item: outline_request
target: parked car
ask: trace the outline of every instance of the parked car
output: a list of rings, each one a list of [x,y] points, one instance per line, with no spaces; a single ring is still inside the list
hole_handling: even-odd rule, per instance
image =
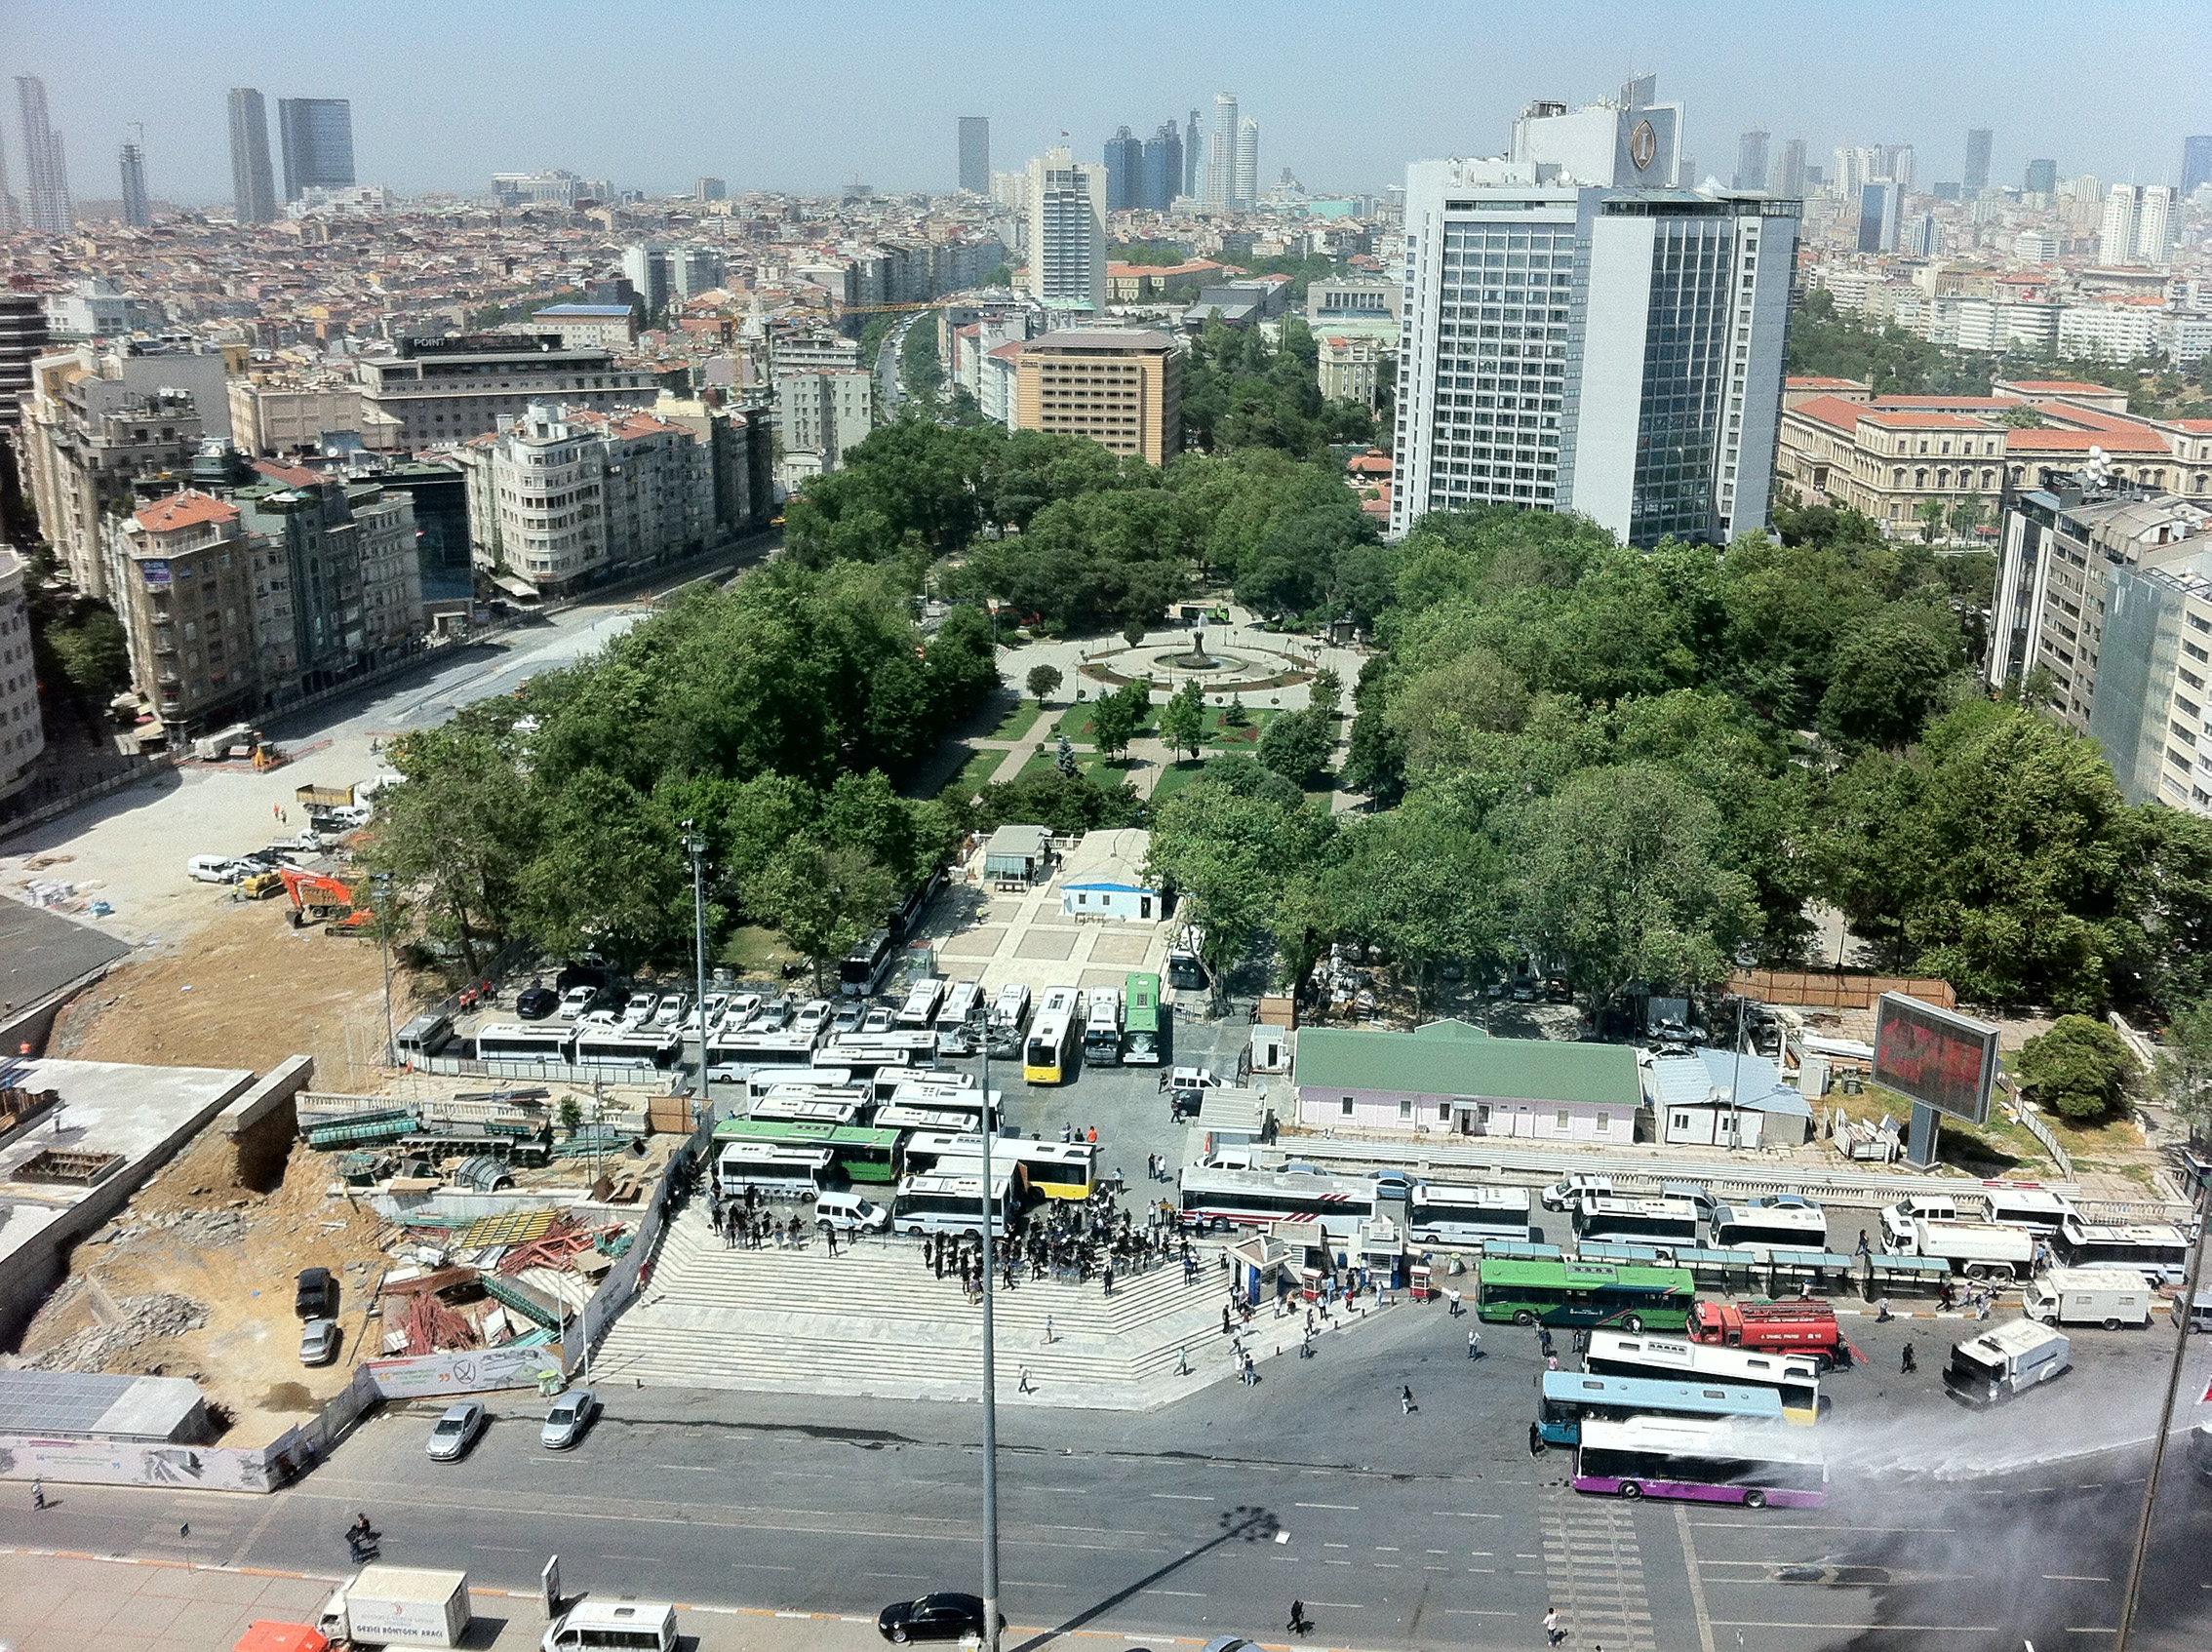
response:
[[[533,985],[517,995],[516,1012],[519,1018],[526,1020],[540,1020],[552,1016],[561,1006],[560,997],[550,988],[540,985]]]
[[[427,1455],[434,1461],[449,1462],[458,1460],[465,1455],[486,1427],[488,1415],[482,1402],[470,1400],[456,1403],[448,1407],[435,1426],[426,1444]]]
[[[889,1033],[895,1028],[895,1012],[888,1006],[878,1006],[867,1011],[859,1030],[863,1034]]]
[[[852,1192],[829,1191],[818,1195],[814,1203],[814,1214],[817,1227],[844,1232],[880,1232],[889,1230],[891,1212],[886,1207]]]
[[[1546,1209],[1565,1210],[1587,1198],[1612,1195],[1613,1187],[1610,1177],[1589,1172],[1573,1172],[1542,1190],[1539,1199]]]
[[[968,1635],[982,1636],[986,1620],[982,1598],[969,1593],[940,1593],[887,1606],[879,1615],[878,1628],[887,1640],[901,1644],[918,1640],[958,1640]],[[1001,1613],[998,1626],[1003,1629],[1006,1621]]]
[[[837,1009],[832,1024],[832,1033],[841,1034],[854,1033],[858,1031],[867,1012],[864,1005],[854,1000],[844,1004]]]
[[[625,1029],[636,1030],[646,1025],[652,1017],[660,1000],[656,993],[649,990],[641,990],[631,993],[619,1012],[617,1023]]]
[[[566,1018],[579,1018],[594,1008],[601,996],[602,989],[596,985],[580,984],[569,988],[562,995],[559,1005],[559,1013]]]
[[[690,1000],[688,995],[681,992],[673,992],[661,996],[652,1014],[651,1023],[655,1029],[668,1030],[689,1022]]]
[[[227,884],[236,880],[239,863],[234,857],[217,855],[196,855],[187,860],[186,866],[188,877],[194,881],[213,884]]]
[[[336,1289],[335,1278],[329,1269],[317,1266],[302,1270],[297,1276],[296,1294],[296,1314],[303,1319],[330,1317],[336,1313]]]
[[[303,1323],[299,1355],[302,1365],[316,1366],[331,1363],[337,1355],[340,1339],[339,1327],[336,1319],[316,1317]]]
[[[545,1448],[555,1450],[566,1449],[578,1443],[602,1408],[594,1391],[587,1389],[575,1389],[563,1394],[556,1400],[541,1429],[540,1441]]]
[[[755,1015],[747,1030],[762,1032],[781,1032],[789,1026],[792,1016],[792,1007],[787,1000],[779,999],[768,1002]]]
[[[823,1026],[831,1018],[832,1006],[827,1000],[812,1000],[800,1006],[795,1017],[795,1030],[809,1034],[818,1034]]]

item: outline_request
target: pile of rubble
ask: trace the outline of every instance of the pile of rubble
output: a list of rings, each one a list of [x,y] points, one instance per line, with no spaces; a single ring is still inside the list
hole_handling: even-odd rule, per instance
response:
[[[89,1292],[91,1311],[99,1322],[34,1355],[0,1360],[9,1368],[48,1371],[111,1369],[122,1360],[146,1357],[145,1343],[201,1329],[209,1320],[208,1305],[168,1292],[112,1298],[85,1278],[77,1278],[56,1293],[51,1305],[59,1308]]]
[[[627,1250],[634,1231],[625,1223],[591,1225],[541,1207],[473,1220],[413,1216],[387,1230],[384,1246],[395,1262],[379,1280],[383,1326],[380,1353],[388,1357],[462,1349],[539,1346],[557,1340],[564,1319],[582,1309],[610,1266]]]

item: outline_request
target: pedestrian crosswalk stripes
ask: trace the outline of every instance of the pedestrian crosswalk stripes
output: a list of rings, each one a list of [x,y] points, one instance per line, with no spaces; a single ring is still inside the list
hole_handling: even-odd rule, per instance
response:
[[[1548,1592],[1574,1645],[1619,1647],[1625,1652],[1655,1652],[1654,1631],[1633,1512],[1617,1506],[1578,1505],[1542,1516],[1543,1548]]]

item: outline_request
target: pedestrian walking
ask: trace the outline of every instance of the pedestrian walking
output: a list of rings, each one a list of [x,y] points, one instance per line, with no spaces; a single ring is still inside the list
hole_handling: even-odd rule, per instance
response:
[[[832,1227],[825,1227],[824,1231],[827,1246],[828,1256],[834,1259],[837,1253],[837,1244],[836,1230]]]
[[[1467,1336],[1467,1349],[1468,1358],[1472,1361],[1479,1359],[1481,1353],[1481,1339],[1478,1330],[1471,1329]]]
[[[1304,1636],[1313,1627],[1306,1615],[1303,1601],[1299,1599],[1292,1599],[1287,1628],[1289,1632]]]
[[[1901,1374],[1916,1374],[1917,1368],[1916,1348],[1909,1342],[1903,1349],[1901,1359]]]
[[[1539,1326],[1539,1339],[1540,1352],[1547,1357],[1551,1357],[1555,1351],[1554,1339],[1548,1327]]]
[[[1878,1323],[1886,1323],[1891,1321],[1894,1317],[1890,1309],[1889,1300],[1885,1297],[1878,1300],[1876,1319]]]
[[[47,1507],[47,1500],[43,1487],[42,1481],[34,1478],[31,1488],[31,1495],[34,1510],[44,1511]]]
[[[1223,1336],[1233,1335],[1231,1309],[1225,1304],[1221,1310],[1221,1329]]]
[[[1054,1321],[1051,1316],[1047,1315],[1045,1321],[1045,1327],[1044,1342],[1048,1345],[1054,1341]]]
[[[1019,1368],[1017,1387],[1017,1392],[1024,1394],[1033,1392],[1029,1368],[1025,1364]]]
[[[1546,1370],[1555,1372],[1560,1369],[1560,1360],[1556,1355],[1546,1355]]]
[[[1409,1415],[1418,1409],[1409,1385],[1404,1385],[1402,1389],[1402,1415]]]
[[[1556,1605],[1550,1605],[1542,1621],[1547,1637],[1548,1645],[1557,1646],[1563,1637],[1563,1632],[1560,1626],[1560,1615]]]
[[[1871,1257],[1871,1244],[1867,1230],[1861,1229],[1858,1234],[1856,1249],[1856,1255],[1860,1257]]]

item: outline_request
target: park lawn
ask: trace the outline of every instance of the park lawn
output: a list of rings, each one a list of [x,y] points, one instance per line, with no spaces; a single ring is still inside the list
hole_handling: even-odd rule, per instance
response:
[[[740,925],[731,931],[714,958],[714,962],[731,965],[741,977],[776,976],[788,965],[802,961],[775,930],[756,925]]]
[[[1236,749],[1255,748],[1267,724],[1282,714],[1279,709],[1245,707],[1243,714],[1245,721],[1242,727],[1231,727],[1224,722],[1230,708],[1209,706],[1205,713],[1205,741],[1206,745]]]
[[[1160,767],[1150,798],[1156,803],[1188,786],[1200,777],[1206,765],[1202,761],[1194,762],[1183,758]]]
[[[1114,785],[1126,777],[1119,766],[1120,760],[1110,760],[1096,749],[1077,750],[1075,755],[1081,774],[1102,785]],[[1021,777],[1054,768],[1057,762],[1056,748],[1048,746],[1035,754],[1025,763],[1019,772]]]
[[[942,787],[937,795],[963,803],[976,795],[984,784],[988,784],[1008,754],[996,750],[985,750],[972,753],[964,765]]]
[[[1092,722],[1095,704],[1084,703],[1072,707],[1061,716],[1054,731],[1079,744],[1094,740]],[[1160,707],[1153,706],[1132,737],[1143,737],[1156,732],[1157,717]]]
[[[1047,710],[1042,701],[1024,699],[1013,707],[998,727],[986,738],[1003,740],[1019,740],[1027,736]]]

